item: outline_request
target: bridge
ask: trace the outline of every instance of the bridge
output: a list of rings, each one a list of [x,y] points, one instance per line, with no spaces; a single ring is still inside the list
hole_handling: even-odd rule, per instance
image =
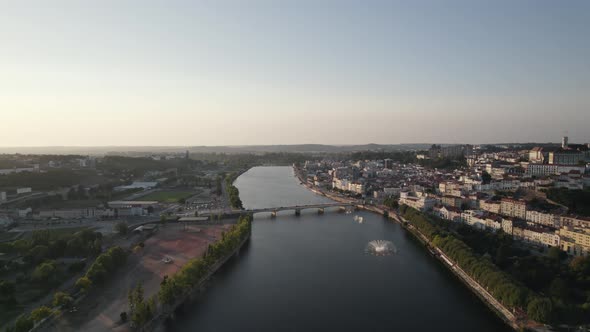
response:
[[[326,208],[337,208],[341,211],[345,211],[350,208],[354,208],[357,206],[352,203],[325,203],[321,204],[316,204],[302,205],[288,206],[267,208],[253,209],[248,209],[243,211],[253,214],[257,213],[270,212],[272,217],[276,217],[277,213],[281,211],[294,211],[295,215],[300,215],[302,210],[311,209],[317,209],[318,214],[323,214]]]

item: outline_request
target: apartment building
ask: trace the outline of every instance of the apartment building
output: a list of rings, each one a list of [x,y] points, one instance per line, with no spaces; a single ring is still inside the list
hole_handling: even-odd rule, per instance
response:
[[[559,217],[553,214],[534,210],[526,210],[526,220],[537,224],[553,227],[559,227]]]
[[[517,200],[508,198],[502,198],[500,204],[500,213],[507,216],[519,218],[524,219],[526,218],[526,202],[521,200]]]
[[[590,255],[590,230],[578,228],[578,229],[571,227],[567,226],[563,227],[559,230],[559,234],[561,238],[561,249],[571,255],[576,256],[585,256]]]

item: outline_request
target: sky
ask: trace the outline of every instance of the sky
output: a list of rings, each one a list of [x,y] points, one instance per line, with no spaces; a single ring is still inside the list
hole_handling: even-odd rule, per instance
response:
[[[346,1],[261,1],[257,0],[215,1],[110,1],[7,1],[0,0],[0,146],[49,146],[164,145],[191,146],[202,145],[424,143],[556,142],[566,133],[572,142],[590,142],[590,1],[452,1]]]

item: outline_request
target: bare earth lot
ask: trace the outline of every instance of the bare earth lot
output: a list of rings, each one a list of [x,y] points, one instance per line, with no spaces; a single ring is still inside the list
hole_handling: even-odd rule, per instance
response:
[[[142,281],[146,298],[157,293],[161,281],[165,275],[172,275],[190,259],[202,256],[208,245],[221,238],[221,232],[231,226],[227,225],[189,226],[186,230],[183,225],[175,224],[160,228],[155,234],[145,241],[145,247],[130,255],[126,266],[116,272],[104,286],[96,287],[78,306],[78,311],[74,313],[66,313],[45,329],[47,331],[103,331],[108,330],[125,331],[129,330],[129,325],[121,325],[119,316],[122,311],[128,311],[127,292]],[[169,257],[174,261],[168,265],[161,261],[165,257]]]

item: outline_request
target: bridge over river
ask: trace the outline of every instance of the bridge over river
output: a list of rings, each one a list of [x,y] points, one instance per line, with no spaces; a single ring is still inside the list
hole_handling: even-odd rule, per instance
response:
[[[303,205],[287,206],[266,208],[252,209],[248,209],[243,211],[245,212],[253,214],[257,213],[270,212],[272,217],[276,217],[277,213],[281,211],[294,211],[295,215],[300,215],[302,210],[311,209],[317,209],[319,214],[323,214],[326,208],[337,208],[341,211],[346,211],[347,209],[351,209],[356,208],[356,204],[350,203],[322,203],[320,204],[313,204]]]

